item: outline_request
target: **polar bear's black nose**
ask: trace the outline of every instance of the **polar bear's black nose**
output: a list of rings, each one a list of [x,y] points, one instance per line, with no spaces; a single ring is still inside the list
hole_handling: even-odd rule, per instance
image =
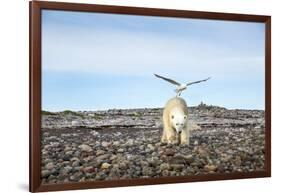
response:
[[[178,134],[181,134],[182,132],[183,131],[179,131]]]

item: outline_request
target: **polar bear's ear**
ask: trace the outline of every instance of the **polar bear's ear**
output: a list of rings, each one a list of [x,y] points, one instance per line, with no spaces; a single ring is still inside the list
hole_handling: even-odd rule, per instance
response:
[[[174,115],[172,115],[171,118],[174,119]]]

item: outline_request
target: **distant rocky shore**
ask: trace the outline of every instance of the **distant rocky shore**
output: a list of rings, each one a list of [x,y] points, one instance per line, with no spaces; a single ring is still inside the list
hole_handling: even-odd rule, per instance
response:
[[[52,112],[42,111],[42,128],[54,129],[77,128],[89,128],[93,129],[114,128],[162,128],[162,122],[161,118],[163,109],[159,108],[145,108],[141,109],[112,109],[104,111],[70,111],[68,110],[60,112]],[[195,123],[202,128],[208,127],[207,128],[216,126],[221,127],[236,127],[243,126],[243,127],[264,125],[264,111],[260,110],[228,110],[225,108],[214,106],[210,106],[203,104],[196,107],[189,107],[189,120]]]
[[[43,183],[59,183],[104,180],[109,180],[139,178],[150,178],[170,176],[195,175],[218,173],[245,172],[264,170],[264,111],[258,110],[230,110],[220,107],[202,104],[198,106],[189,108],[189,117],[191,130],[191,144],[187,146],[160,144],[160,139],[162,128],[162,123],[161,119],[162,109],[158,108],[148,109],[129,109],[125,110],[115,109],[104,111],[64,111],[58,113],[42,111],[42,170],[41,174]]]

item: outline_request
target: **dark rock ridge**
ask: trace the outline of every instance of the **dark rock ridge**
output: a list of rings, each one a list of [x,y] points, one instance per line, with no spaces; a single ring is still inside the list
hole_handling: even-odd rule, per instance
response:
[[[66,111],[54,113],[46,112],[42,114],[42,128],[56,129],[65,128],[90,128],[94,129],[111,128],[152,128],[162,128],[162,108],[145,108],[143,109],[112,109],[104,111],[80,111],[76,112],[70,111]],[[215,106],[209,106],[200,104],[198,107],[189,107],[189,120],[195,123],[202,128],[214,126],[227,127],[232,126],[236,127],[243,126],[256,126],[264,124],[264,111],[260,110],[228,110],[224,108]]]
[[[67,111],[55,113],[47,112],[42,112],[42,146],[41,150],[42,160],[42,168],[41,175],[43,183],[59,183],[142,178],[156,178],[169,176],[202,175],[217,173],[248,172],[264,170],[264,111],[256,110],[229,110],[225,108],[203,105],[189,108],[191,126],[192,130],[189,146],[161,144],[160,139],[162,131],[162,109],[158,108],[152,109],[135,109],[121,110],[117,109],[105,111],[91,111],[75,112]]]

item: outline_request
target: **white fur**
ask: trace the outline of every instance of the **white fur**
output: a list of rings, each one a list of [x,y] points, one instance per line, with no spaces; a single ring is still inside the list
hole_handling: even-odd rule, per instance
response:
[[[177,143],[177,134],[179,137],[181,145],[182,144],[189,144],[189,135],[188,118],[188,114],[187,107],[186,103],[183,98],[178,97],[174,97],[168,101],[164,109],[163,114],[163,134],[161,140],[164,143],[168,143],[172,144]]]

